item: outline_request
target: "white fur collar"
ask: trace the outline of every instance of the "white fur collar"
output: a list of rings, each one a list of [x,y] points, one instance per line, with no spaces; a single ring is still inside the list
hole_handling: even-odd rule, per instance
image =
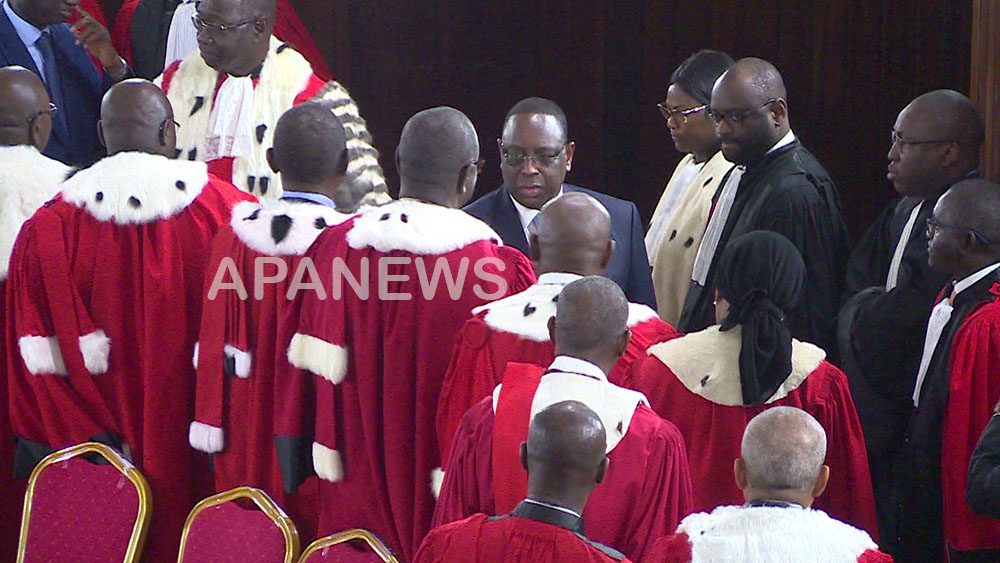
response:
[[[126,152],[107,157],[88,168],[80,171],[64,183],[62,190],[64,199],[75,206],[83,208],[100,221],[111,221],[120,225],[148,223],[169,217],[186,208],[201,192],[208,180],[207,169],[205,163],[175,161],[162,156],[135,152]]]
[[[555,315],[557,298],[567,283],[547,283],[540,281],[522,292],[481,306],[473,310],[474,315],[485,311],[484,321],[492,330],[514,334],[525,340],[537,342],[546,342],[550,340],[547,323],[549,318]],[[655,311],[645,305],[629,303],[628,318],[629,328],[657,316]]]
[[[402,199],[366,211],[355,221],[347,236],[348,244],[355,249],[370,247],[382,253],[399,250],[421,255],[439,255],[454,251],[476,242],[490,240],[501,246],[500,237],[485,223],[463,211],[410,199]]]
[[[282,193],[280,175],[273,173],[266,160],[266,150],[273,145],[273,131],[280,116],[292,106],[295,98],[305,89],[312,75],[311,65],[298,53],[272,36],[267,54],[255,89],[253,102],[254,140],[251,157],[234,159],[232,179],[233,183],[244,190],[266,198],[278,198]],[[177,142],[181,159],[196,160],[206,155],[206,137],[219,73],[207,65],[197,49],[183,60],[169,83],[168,98],[175,109],[175,118],[180,125]],[[154,82],[162,87],[162,76]]]
[[[627,433],[636,408],[641,404],[649,404],[643,393],[623,388],[607,382],[580,375],[555,372],[543,376],[534,396],[531,407],[531,417],[549,406],[562,401],[573,400],[584,403],[598,415],[606,429],[607,442],[606,453],[613,451]],[[496,387],[493,394],[494,415],[502,385]]]
[[[739,353],[741,346],[741,332],[738,326],[726,332],[721,331],[718,325],[704,330],[652,346],[647,352],[665,364],[691,392],[717,404],[732,406],[743,405],[739,366]],[[792,348],[792,372],[767,403],[783,398],[796,389],[820,364],[826,357],[825,352],[817,346],[793,339]]]
[[[764,563],[784,561],[827,563],[856,563],[860,555],[869,550],[876,550],[877,546],[867,533],[833,519],[822,511],[796,508],[721,506],[709,513],[697,513],[687,516],[676,530],[686,534],[692,547],[693,561],[708,561],[754,563]]]
[[[0,146],[0,280],[6,279],[8,272],[10,255],[15,241],[24,222],[31,217],[38,208],[57,193],[60,184],[66,177],[71,169],[60,162],[45,156],[32,146]]]
[[[313,243],[318,236],[326,227],[340,224],[350,217],[326,206],[310,203],[276,200],[263,203],[242,202],[234,206],[231,227],[242,242],[257,252],[267,255],[302,255]],[[287,227],[281,225],[283,221],[288,221]]]

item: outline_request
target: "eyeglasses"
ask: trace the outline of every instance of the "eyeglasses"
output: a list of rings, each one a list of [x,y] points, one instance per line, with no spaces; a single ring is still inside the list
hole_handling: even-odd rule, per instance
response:
[[[896,130],[891,130],[891,145],[898,145],[902,148],[907,146],[942,143],[951,143],[956,141],[951,139],[929,140],[916,140],[914,141],[904,140]]]
[[[472,166],[476,166],[477,174],[481,174],[484,168],[486,162],[485,158],[481,158],[469,164]]]
[[[159,133],[161,140],[165,133],[167,124],[172,122],[175,128],[176,129],[181,127],[178,122],[172,118],[165,118],[161,123],[159,127]]]
[[[665,120],[669,121],[674,118],[679,118],[679,123],[684,126],[688,120],[688,116],[695,114],[703,110],[708,106],[705,104],[687,109],[672,109],[663,102],[658,102],[657,106]]]
[[[198,14],[192,15],[192,22],[195,28],[199,32],[209,32],[226,33],[247,25],[254,24],[262,19],[256,18],[232,24],[219,24],[202,19]]]
[[[33,114],[27,118],[27,120],[29,127],[33,127],[33,125],[36,119],[41,116],[44,115],[54,116],[58,112],[58,108],[55,103],[50,102],[48,105],[48,108],[41,110]]]
[[[738,126],[742,125],[743,121],[752,114],[778,101],[778,99],[771,98],[759,106],[749,109],[740,111],[718,112],[712,109],[708,109],[707,114],[717,126],[724,120],[734,126]]]
[[[501,148],[501,156],[503,164],[513,167],[518,168],[522,167],[526,161],[531,160],[539,167],[546,168],[553,166],[564,152],[566,148],[565,144],[557,151],[553,152],[549,151],[545,152],[529,154],[519,150],[512,150],[505,148]]]
[[[952,230],[958,232],[964,232],[972,234],[975,240],[984,246],[988,246],[992,244],[989,240],[974,229],[970,229],[941,222],[933,217],[927,219],[925,235],[928,240],[933,239],[940,230]]]

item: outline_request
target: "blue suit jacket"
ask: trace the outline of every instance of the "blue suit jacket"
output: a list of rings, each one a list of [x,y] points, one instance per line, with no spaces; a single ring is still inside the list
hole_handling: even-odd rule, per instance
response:
[[[611,216],[612,232],[615,248],[610,262],[603,275],[619,284],[631,302],[646,304],[655,309],[655,297],[651,277],[651,270],[645,248],[643,224],[634,203],[573,185],[563,184],[563,192],[581,192],[592,196],[605,206]],[[515,247],[527,254],[528,245],[519,216],[505,185],[464,207],[465,211],[485,222],[499,234],[505,244]]]
[[[66,24],[51,26],[56,64],[61,81],[62,99],[58,109],[66,119],[53,119],[53,132],[43,154],[72,166],[87,166],[105,155],[106,151],[99,143],[96,130],[102,96],[115,83],[111,78],[98,72],[84,47],[76,45],[75,38]],[[4,10],[0,8],[0,66],[19,65],[31,70],[41,77],[39,71]]]

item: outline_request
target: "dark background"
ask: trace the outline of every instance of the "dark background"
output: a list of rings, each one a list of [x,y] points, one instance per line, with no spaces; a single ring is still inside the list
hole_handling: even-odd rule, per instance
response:
[[[578,152],[568,181],[635,201],[647,220],[679,157],[655,104],[664,97],[673,69],[695,50],[708,47],[726,51],[736,58],[755,55],[772,61],[783,73],[789,93],[791,123],[796,134],[829,170],[839,187],[852,237],[857,237],[894,192],[884,176],[890,129],[899,110],[916,95],[940,87],[969,93],[972,0],[688,0],[684,1],[586,0],[487,1],[483,0],[291,0],[337,76],[357,100],[373,134],[391,187],[397,184],[392,156],[403,124],[414,112],[436,105],[451,105],[467,113],[477,127],[487,164],[476,193],[485,193],[500,185],[496,140],[506,111],[519,99],[532,95],[552,98],[565,109]]]

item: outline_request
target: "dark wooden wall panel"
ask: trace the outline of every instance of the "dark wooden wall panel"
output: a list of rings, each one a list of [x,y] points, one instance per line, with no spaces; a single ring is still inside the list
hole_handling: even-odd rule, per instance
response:
[[[783,0],[557,0],[496,2],[460,0],[292,0],[336,72],[356,97],[371,127],[391,184],[395,184],[393,154],[403,122],[416,111],[436,105],[448,104],[465,111],[476,124],[488,164],[477,191],[484,193],[500,183],[496,142],[506,109],[528,94],[554,98],[566,109],[578,157],[569,181],[635,200],[647,218],[678,158],[655,103],[663,98],[672,70],[693,51],[707,47],[726,50],[735,57],[758,56],[773,61],[786,77],[793,129],[828,168],[839,185],[852,234],[857,236],[893,192],[884,177],[889,131],[897,112],[913,97],[928,90],[947,86],[969,94],[972,0],[828,0],[820,3]]]

